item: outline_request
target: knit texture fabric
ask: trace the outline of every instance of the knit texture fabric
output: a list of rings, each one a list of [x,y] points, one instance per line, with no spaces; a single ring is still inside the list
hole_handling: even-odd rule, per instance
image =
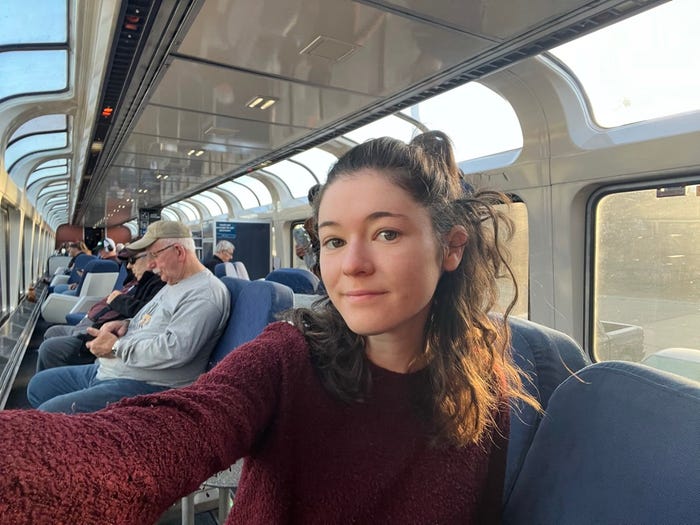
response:
[[[370,399],[364,403],[344,404],[330,397],[322,387],[309,358],[309,349],[302,334],[288,323],[275,323],[255,340],[240,347],[191,386],[157,394],[128,399],[93,414],[67,415],[27,411],[0,411],[0,516],[3,524],[152,524],[176,499],[193,491],[209,476],[233,464],[238,457],[247,456],[235,502],[227,524],[438,523],[497,523],[499,518],[508,425],[507,406],[497,416],[499,429],[477,446],[435,449],[429,446],[410,399],[428,378],[424,371],[399,375],[372,365],[373,387]]]

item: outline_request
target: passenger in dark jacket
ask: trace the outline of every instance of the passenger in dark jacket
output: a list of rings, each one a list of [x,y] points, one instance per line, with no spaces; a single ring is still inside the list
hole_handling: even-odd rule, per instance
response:
[[[202,263],[215,275],[215,268],[218,264],[231,261],[235,250],[235,246],[231,242],[224,240],[218,242],[211,257],[210,257]]]
[[[92,363],[96,357],[84,346],[92,337],[87,334],[86,327],[98,328],[106,322],[119,319],[127,319],[133,317],[144,305],[150,301],[165,284],[160,277],[149,270],[147,254],[143,252],[135,255],[129,259],[128,266],[136,278],[119,291],[115,291],[92,307],[86,316],[78,325],[72,326],[61,325],[50,327],[45,334],[45,340],[38,349],[37,371],[60,366]]]

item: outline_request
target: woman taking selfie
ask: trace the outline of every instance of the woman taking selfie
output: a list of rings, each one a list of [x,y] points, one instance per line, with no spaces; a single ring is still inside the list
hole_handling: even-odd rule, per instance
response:
[[[289,311],[286,322],[272,323],[259,337],[235,350],[215,368],[189,387],[126,400],[91,415],[62,415],[20,410],[0,413],[0,513],[11,523],[153,523],[174,501],[196,489],[202,481],[245,456],[246,462],[228,523],[495,523],[499,521],[511,402],[518,399],[537,405],[523,390],[519,375],[509,356],[509,333],[502,317],[488,316],[497,299],[496,278],[511,274],[500,237],[510,231],[510,223],[495,206],[506,201],[500,193],[466,191],[446,135],[429,131],[407,144],[386,137],[355,146],[335,164],[314,203],[314,219],[320,243],[320,269],[329,298],[319,308]]]

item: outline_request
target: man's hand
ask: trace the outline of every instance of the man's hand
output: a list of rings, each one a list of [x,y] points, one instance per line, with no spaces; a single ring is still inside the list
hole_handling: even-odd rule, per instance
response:
[[[128,326],[128,321],[111,321],[103,325],[99,330],[91,327],[87,327],[87,333],[96,338],[91,341],[87,342],[86,346],[92,353],[98,357],[113,357],[111,353],[113,347],[118,338],[126,334]]]
[[[115,298],[122,294],[122,292],[118,290],[114,290],[116,291],[112,291],[108,296],[106,300],[107,304],[111,303]]]

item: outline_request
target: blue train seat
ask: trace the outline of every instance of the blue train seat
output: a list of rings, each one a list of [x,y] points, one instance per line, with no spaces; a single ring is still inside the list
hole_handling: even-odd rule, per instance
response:
[[[82,272],[87,264],[91,261],[97,259],[97,257],[82,253],[76,256],[73,267],[68,275],[55,275],[52,279],[49,285],[48,293],[58,292],[62,292],[68,289],[71,284],[78,283],[81,277]]]
[[[232,296],[236,294],[236,300],[232,307],[230,317],[224,332],[221,337],[211,356],[209,364],[211,368],[222,359],[231,351],[242,344],[253,339],[259,335],[268,324],[276,320],[277,314],[293,306],[293,294],[290,288],[275,282],[270,282],[262,280],[250,281],[232,277],[221,277],[222,281],[229,289]]]
[[[226,276],[249,280],[249,275],[245,266],[240,260],[236,262],[228,262],[220,263],[215,266],[215,272],[214,272],[217,277],[222,277]]]
[[[220,278],[228,288],[232,298],[230,318],[224,331],[210,357],[209,368],[213,367],[234,349],[258,336],[269,323],[276,321],[276,314],[293,307],[293,294],[290,288],[279,283],[262,280],[251,281],[233,277],[224,277]],[[202,488],[215,487],[219,489],[219,523],[224,523],[228,510],[226,503],[228,489],[235,487],[238,482],[242,462],[240,461],[228,469],[218,474],[203,483]],[[192,525],[194,521],[194,492],[181,500],[183,525]]]
[[[590,365],[562,383],[550,397],[547,413],[538,429],[504,509],[503,523],[510,525],[560,523],[570,525],[633,523],[637,525],[698,523],[700,498],[700,383],[634,363],[609,361]]]
[[[315,294],[317,293],[320,280],[311,271],[301,268],[281,268],[271,271],[265,278],[266,281],[274,281],[285,285],[291,288],[294,293],[303,294]]]
[[[75,295],[55,292],[47,297],[41,305],[41,314],[44,320],[49,323],[66,323],[66,316],[82,299],[89,298],[93,305],[113,290],[115,284],[119,277],[119,266],[116,262],[92,258],[85,267],[78,286],[75,291]]]
[[[539,401],[543,409],[547,409],[550,396],[557,387],[573,373],[589,365],[590,361],[577,343],[566,334],[531,321],[509,316],[512,353],[515,362],[527,376],[524,382],[525,389]],[[511,410],[510,429],[504,490],[504,502],[508,498],[541,419],[542,415],[531,407],[522,403],[516,403]]]

